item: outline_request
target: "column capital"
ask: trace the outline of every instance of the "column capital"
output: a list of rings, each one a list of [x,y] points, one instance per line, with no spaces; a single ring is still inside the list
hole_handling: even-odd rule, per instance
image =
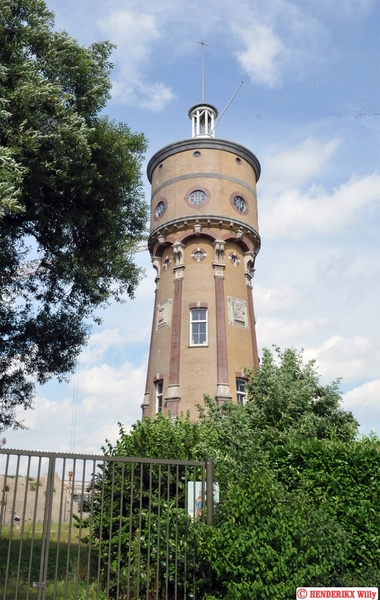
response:
[[[230,393],[230,389],[228,384],[217,383],[217,389],[215,397],[218,405],[220,405],[224,404],[224,403],[232,400],[232,394]]]
[[[214,262],[217,263],[224,263],[224,248],[226,243],[223,239],[219,237],[213,242],[214,252]]]
[[[168,386],[167,395],[165,398],[165,405],[168,412],[170,412],[172,417],[177,417],[179,414],[179,405],[181,398],[179,385],[173,384]]]
[[[219,263],[214,262],[212,265],[214,269],[214,277],[224,278],[224,274],[225,266],[223,263]]]
[[[149,409],[149,392],[145,392],[143,400],[141,407],[142,411],[142,419],[144,419],[144,417],[148,415]]]
[[[185,265],[177,265],[173,267],[174,278],[175,280],[184,278],[184,275]]]
[[[184,264],[184,254],[185,246],[178,240],[176,240],[173,245],[172,247],[173,253],[175,260],[175,266],[180,266]]]

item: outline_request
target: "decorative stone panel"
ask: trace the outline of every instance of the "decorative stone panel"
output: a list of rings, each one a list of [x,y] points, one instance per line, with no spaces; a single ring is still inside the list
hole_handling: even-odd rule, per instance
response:
[[[227,305],[228,321],[229,325],[241,327],[248,329],[248,321],[247,302],[243,300],[227,296]]]
[[[157,305],[156,332],[161,329],[170,327],[172,318],[172,299],[169,299]]]

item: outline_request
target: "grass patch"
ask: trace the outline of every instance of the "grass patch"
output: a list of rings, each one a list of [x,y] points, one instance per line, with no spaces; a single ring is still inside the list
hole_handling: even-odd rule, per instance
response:
[[[56,598],[75,598],[79,600],[92,600],[98,598],[102,600],[106,597],[98,590],[97,575],[97,557],[91,556],[87,545],[79,542],[77,529],[66,524],[62,524],[60,530],[57,524],[53,524],[49,541],[49,546],[45,598],[48,600]],[[31,524],[25,524],[24,530],[7,527],[3,527],[0,538],[0,598],[6,600],[38,597],[39,588],[32,583],[38,583],[41,564],[41,556],[43,548],[42,531],[42,523],[37,527],[33,533]]]

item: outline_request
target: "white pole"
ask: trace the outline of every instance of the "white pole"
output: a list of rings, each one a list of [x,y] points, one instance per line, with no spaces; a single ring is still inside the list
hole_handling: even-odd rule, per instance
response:
[[[202,48],[202,55],[201,53],[202,59],[202,70],[201,79],[202,77],[201,84],[201,101],[203,105],[205,101],[204,99],[205,95],[204,84],[204,45],[209,46],[210,44],[206,42],[202,39],[200,42],[196,42],[201,44]]]

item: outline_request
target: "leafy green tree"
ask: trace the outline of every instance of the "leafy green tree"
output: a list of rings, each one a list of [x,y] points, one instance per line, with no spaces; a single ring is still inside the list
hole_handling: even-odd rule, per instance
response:
[[[380,583],[380,514],[376,507],[380,493],[380,440],[373,435],[356,441],[344,442],[337,440],[311,440],[301,443],[290,440],[284,445],[277,445],[272,452],[272,468],[276,471],[278,480],[296,495],[309,498],[313,505],[321,508],[336,519],[345,532],[347,542],[344,555],[344,568],[340,577],[341,585],[348,585],[377,587]]]
[[[260,600],[266,598],[292,599],[297,586],[328,585],[332,586],[359,585],[379,586],[380,580],[380,523],[377,505],[380,491],[380,441],[376,438],[358,438],[357,423],[352,414],[343,409],[337,383],[322,386],[314,363],[304,363],[301,351],[276,349],[274,354],[265,350],[260,371],[252,373],[248,388],[248,400],[245,408],[228,402],[221,407],[208,397],[197,421],[193,423],[187,415],[174,419],[162,415],[136,423],[129,432],[121,427],[119,439],[105,448],[107,455],[194,460],[214,459],[214,481],[219,483],[220,503],[216,505],[213,526],[191,521],[187,516],[182,482],[176,487],[170,484],[170,499],[178,495],[178,503],[165,504],[169,483],[158,483],[157,476],[144,467],[124,484],[124,500],[133,493],[134,503],[117,510],[114,524],[104,519],[107,509],[94,505],[95,532],[102,526],[97,539],[93,539],[96,548],[104,544],[103,564],[116,578],[119,547],[114,542],[111,568],[108,559],[108,541],[117,527],[122,530],[122,555],[129,555],[129,571],[140,584],[139,593],[153,590],[156,572],[160,575],[159,590],[165,589],[166,568],[173,583],[176,555],[178,560],[177,574],[182,583],[187,581],[181,566],[182,548],[195,548],[194,565],[197,594],[206,600]],[[121,486],[111,467],[99,475],[97,487],[104,486],[107,507],[120,498]],[[170,549],[168,561],[157,549],[158,522],[162,532],[176,532],[161,540]],[[166,509],[157,516],[158,497]],[[124,570],[121,591],[129,583]],[[127,515],[120,525],[120,514]]]
[[[302,351],[275,348],[275,352],[271,353],[268,349],[264,349],[260,369],[252,372],[247,387],[249,405],[248,412],[255,429],[262,432],[262,439],[269,442],[280,441],[281,437],[295,436],[303,439],[318,438],[335,438],[347,441],[355,438],[358,428],[358,423],[351,413],[341,408],[342,398],[339,388],[339,379],[327,385],[321,385],[320,378],[314,360],[304,363]]]
[[[337,574],[342,572],[346,548],[348,544],[345,532],[333,514],[327,513],[324,508],[313,505],[308,498],[288,491],[276,479],[276,473],[269,469],[260,467],[237,478],[233,476],[222,494],[222,501],[216,513],[213,527],[203,527],[201,549],[204,570],[207,574],[204,583],[203,598],[219,600],[257,600],[277,598],[282,600],[294,598],[296,587],[304,585],[334,585],[338,583]]]
[[[88,336],[89,319],[97,308],[105,305],[112,299],[121,300],[125,294],[132,296],[141,274],[133,259],[133,249],[145,234],[147,208],[143,199],[141,177],[141,161],[146,148],[144,135],[132,133],[125,124],[109,121],[101,112],[110,96],[110,56],[113,46],[108,42],[95,43],[86,49],[64,31],[54,31],[54,21],[43,0],[0,0],[0,376],[0,396],[1,400],[0,429],[22,426],[15,416],[16,406],[30,407],[34,388],[30,376],[43,383],[53,376],[63,377],[73,370],[77,357]]]
[[[99,472],[94,475],[92,486],[94,492],[89,501],[84,503],[83,510],[89,514],[82,526],[91,530],[91,537],[85,537],[82,541],[91,544],[93,555],[101,557],[101,578],[111,597],[152,598],[160,597],[171,598],[176,597],[174,590],[177,581],[179,597],[200,584],[194,582],[194,574],[200,572],[200,564],[195,555],[199,523],[189,516],[187,502],[188,481],[199,480],[201,475],[196,466],[150,464],[138,463],[138,458],[149,458],[190,460],[198,440],[199,424],[191,422],[189,417],[175,420],[159,415],[154,421],[148,419],[133,426],[129,433],[120,424],[120,435],[115,445],[108,443],[105,449],[107,455],[116,458],[121,456],[136,457],[136,463],[112,461],[99,465]]]

